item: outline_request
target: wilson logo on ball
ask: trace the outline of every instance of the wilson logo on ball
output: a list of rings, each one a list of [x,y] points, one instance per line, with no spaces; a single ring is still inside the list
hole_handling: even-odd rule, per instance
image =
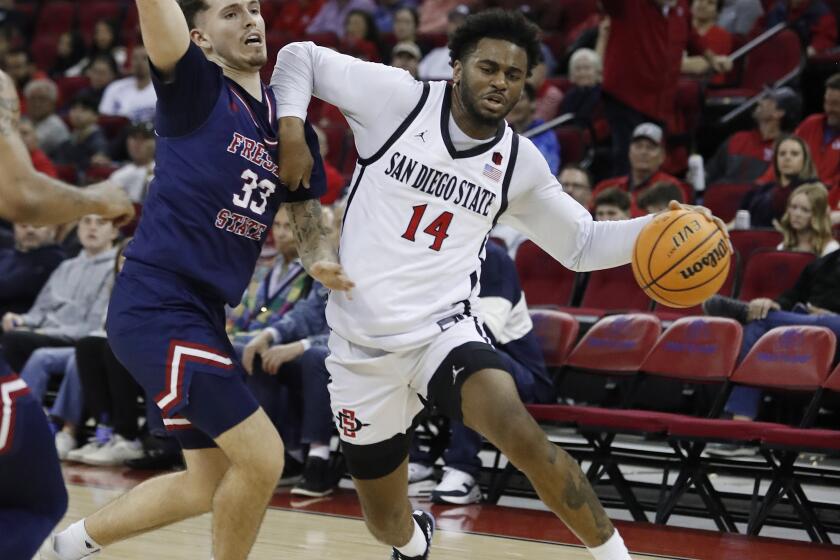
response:
[[[708,253],[688,267],[679,272],[684,279],[688,279],[701,272],[706,266],[715,267],[729,254],[727,241],[721,238],[717,246]]]

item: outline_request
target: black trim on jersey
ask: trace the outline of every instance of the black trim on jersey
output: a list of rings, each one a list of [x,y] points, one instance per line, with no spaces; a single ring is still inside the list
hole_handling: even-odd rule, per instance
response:
[[[471,291],[475,289],[475,288],[478,283],[478,275],[476,271],[474,271],[470,274],[471,290]]]
[[[361,165],[356,180],[352,187],[348,196],[347,202],[345,206],[344,213],[342,220],[342,231],[349,212],[349,209],[357,189],[364,174],[366,167]]]
[[[429,83],[423,83],[423,92],[417,104],[411,112],[397,129],[379,150],[375,154],[368,158],[359,158],[358,161],[362,166],[367,166],[373,163],[383,156],[388,149],[401,137],[416,118],[424,106],[429,95],[430,89]]]
[[[503,138],[506,126],[504,119],[500,122],[495,137],[489,141],[464,151],[457,151],[452,143],[449,131],[449,121],[451,113],[451,104],[452,86],[447,84],[442,104],[440,123],[442,137],[445,145],[449,153],[453,159],[467,158],[479,155],[491,149]]]
[[[477,317],[473,317],[477,332],[488,345],[489,343],[492,347],[492,343],[490,339],[486,335],[482,329],[481,325],[479,322]]]
[[[519,135],[514,132],[512,139],[508,165],[503,180],[502,187],[500,208],[493,220],[493,227],[497,224],[498,220],[502,214],[507,209],[508,203],[508,193],[510,184],[517,159],[519,143]]]
[[[460,302],[464,307],[464,315],[468,317],[471,317],[471,305],[469,300],[468,299],[461,302]]]

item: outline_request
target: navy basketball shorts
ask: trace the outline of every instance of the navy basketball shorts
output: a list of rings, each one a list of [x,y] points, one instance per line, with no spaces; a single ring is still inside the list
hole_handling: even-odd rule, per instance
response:
[[[162,414],[164,427],[175,436],[184,449],[197,449],[215,447],[214,439],[244,421],[258,409],[258,403],[244,383],[245,372],[230,343],[225,330],[224,302],[201,292],[201,288],[179,275],[128,260],[116,281],[108,311],[106,326],[110,345],[115,355],[143,388],[147,399],[156,403]]]
[[[32,558],[40,546],[63,517],[67,509],[68,499],[52,434],[40,403],[31,395],[25,383],[14,375],[0,376],[0,559]]]

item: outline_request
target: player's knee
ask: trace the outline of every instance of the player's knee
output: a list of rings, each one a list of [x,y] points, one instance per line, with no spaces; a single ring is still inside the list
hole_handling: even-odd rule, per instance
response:
[[[284,451],[282,443],[278,437],[276,442],[269,444],[267,449],[263,449],[261,454],[246,465],[242,465],[248,472],[249,477],[258,485],[273,488],[277,485],[284,467]]]

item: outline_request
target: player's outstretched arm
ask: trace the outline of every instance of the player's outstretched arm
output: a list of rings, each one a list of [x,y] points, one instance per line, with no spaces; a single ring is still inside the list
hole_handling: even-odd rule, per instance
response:
[[[331,241],[329,228],[325,226],[321,213],[321,206],[319,200],[307,200],[302,202],[287,203],[286,207],[288,211],[292,229],[294,233],[300,259],[304,267],[310,275],[330,290],[348,291],[355,286],[345,274],[339,262],[337,253]]]
[[[112,184],[103,184],[81,189],[66,184],[39,173],[33,168],[29,154],[18,132],[19,108],[18,98],[13,82],[4,72],[0,71],[0,171],[0,217],[13,222],[40,224],[61,224],[77,219],[86,214],[99,214],[105,217],[123,221],[134,215],[132,204],[122,189]]]
[[[137,4],[143,41],[152,64],[162,73],[167,74],[174,70],[176,63],[181,59],[188,49],[190,41],[190,31],[183,13],[175,0],[137,0]]]

